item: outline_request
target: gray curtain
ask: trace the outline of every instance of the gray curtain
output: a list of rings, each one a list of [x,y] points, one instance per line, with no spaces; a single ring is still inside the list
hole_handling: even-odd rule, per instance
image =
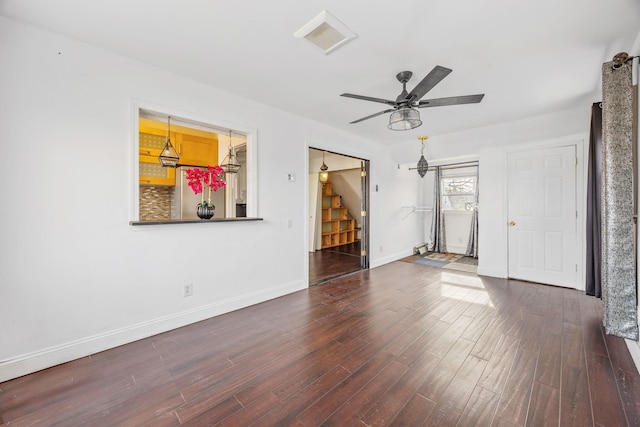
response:
[[[634,213],[633,156],[634,135],[633,128],[634,107],[632,81],[632,63],[630,61],[615,69],[612,62],[605,63],[602,68],[603,84],[603,136],[602,157],[603,161],[602,188],[602,295],[604,306],[604,315],[603,322],[606,333],[638,341],[636,272],[635,263]]]
[[[442,211],[441,179],[441,167],[435,167],[434,183],[432,220],[429,251],[445,253],[446,251],[446,240],[444,218]]]
[[[602,103],[593,103],[591,111],[591,126],[589,144],[588,176],[586,226],[586,294],[600,298],[602,294],[601,289],[601,202],[602,158]]]
[[[478,212],[479,190],[479,175],[477,167],[476,169],[476,183],[474,199],[474,205],[472,215],[470,234],[466,251],[465,256],[476,258],[478,257]]]

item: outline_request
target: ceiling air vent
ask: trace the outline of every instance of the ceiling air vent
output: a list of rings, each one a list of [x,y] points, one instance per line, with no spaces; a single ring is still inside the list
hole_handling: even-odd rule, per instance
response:
[[[328,54],[358,36],[354,33],[335,17],[325,10],[296,32],[294,36],[298,38],[305,38]]]

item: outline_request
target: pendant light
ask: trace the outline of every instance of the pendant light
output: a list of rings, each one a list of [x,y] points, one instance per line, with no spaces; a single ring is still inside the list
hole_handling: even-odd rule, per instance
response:
[[[241,166],[237,160],[235,155],[231,141],[232,135],[232,131],[230,128],[229,133],[229,143],[228,154],[220,165],[220,167],[224,170],[225,174],[237,174]]]
[[[170,139],[170,116],[168,116],[168,122],[166,143],[159,156],[159,160],[160,164],[164,167],[171,167],[175,168],[178,164],[179,158],[178,154],[172,145]]]
[[[422,145],[421,152],[421,156],[417,164],[417,170],[421,178],[423,178],[427,172],[428,170],[428,163],[425,158],[423,153],[424,149],[424,141],[429,138],[426,136],[420,136],[419,135],[418,140],[420,140]]]
[[[328,172],[328,168],[324,161],[325,159],[325,153],[323,150],[323,161],[322,165],[320,169],[319,177],[319,181],[324,185],[328,180],[329,173]]]

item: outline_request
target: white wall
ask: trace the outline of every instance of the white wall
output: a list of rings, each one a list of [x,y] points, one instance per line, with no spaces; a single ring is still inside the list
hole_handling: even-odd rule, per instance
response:
[[[371,176],[370,189],[371,193],[370,226],[372,233],[370,244],[371,266],[377,266],[413,253],[413,247],[424,243],[424,224],[422,215],[411,215],[405,218],[407,210],[403,206],[418,205],[421,196],[423,182],[415,171],[410,171],[406,168],[400,168],[388,157],[385,161],[371,164]]]
[[[508,261],[507,252],[506,203],[506,157],[501,146],[480,151],[479,161],[479,187],[478,222],[478,274],[497,277],[507,277]]]
[[[308,146],[315,146],[371,160],[371,182],[380,186],[380,191],[371,193],[371,266],[379,265],[408,254],[424,232],[418,221],[399,221],[402,204],[416,204],[418,174],[398,170],[383,147],[281,111],[230,94],[62,36],[0,17],[0,120],[4,163],[0,173],[3,213],[0,225],[0,381],[307,287],[308,275]],[[129,225],[137,180],[132,172],[137,159],[132,146],[132,102],[134,98],[234,128],[257,129],[258,213],[264,221],[133,227]],[[182,285],[193,282],[194,295],[183,299]],[[297,181],[287,182],[288,172],[295,172]]]
[[[467,248],[471,226],[472,214],[469,212],[445,212],[444,215],[445,227],[446,249],[448,253],[465,254]]]

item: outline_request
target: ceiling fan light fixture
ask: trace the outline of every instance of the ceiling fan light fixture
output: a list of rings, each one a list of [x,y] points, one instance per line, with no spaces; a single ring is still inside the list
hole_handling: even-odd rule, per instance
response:
[[[419,112],[415,109],[410,107],[402,107],[397,110],[391,113],[389,119],[388,129],[392,130],[401,131],[410,130],[420,126],[422,123]]]

